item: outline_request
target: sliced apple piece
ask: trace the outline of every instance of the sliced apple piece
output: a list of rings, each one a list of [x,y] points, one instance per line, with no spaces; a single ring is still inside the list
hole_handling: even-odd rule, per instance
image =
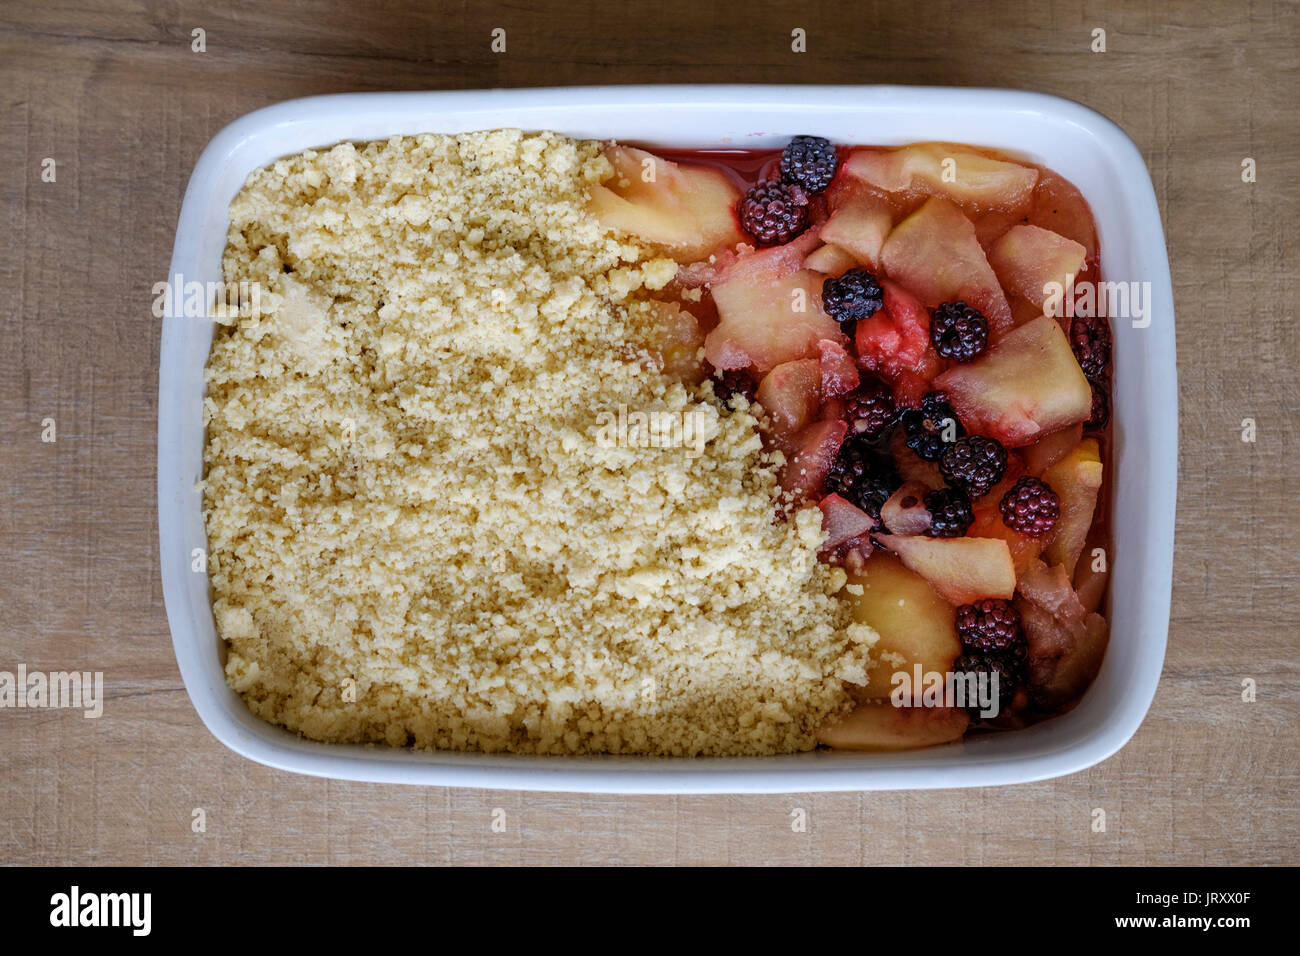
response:
[[[848,270],[858,265],[857,259],[847,250],[832,243],[828,243],[816,249],[808,255],[804,261],[804,267],[829,276],[839,276]]]
[[[1083,425],[1079,423],[1046,435],[1033,444],[1025,447],[1021,451],[1027,471],[1030,475],[1040,476],[1049,467],[1059,461],[1072,451],[1082,438]]]
[[[829,551],[848,541],[866,534],[875,526],[875,522],[868,514],[837,494],[832,493],[824,497],[818,504],[823,516],[822,524],[826,537],[822,547],[822,551]]]
[[[975,361],[954,367],[935,378],[935,386],[948,392],[950,401],[968,431],[995,437],[1008,447],[1025,446],[1052,432],[1086,420],[1091,412],[1091,389],[1060,325],[1051,317],[1043,316],[1015,329]]]
[[[1020,576],[1017,584],[1019,592],[1024,599],[1047,612],[1069,633],[1077,636],[1082,629],[1086,612],[1073,589],[1071,579],[1061,565],[1046,565],[1042,560],[1033,562]]]
[[[787,275],[763,274],[761,270],[737,268],[728,272],[726,280],[713,286],[712,293],[720,318],[719,324],[706,338],[705,355],[716,368],[733,369],[752,366],[761,374],[782,363],[819,355],[818,342],[824,339],[839,343],[846,341],[836,322],[823,312],[820,297],[823,275],[809,270],[800,270]]]
[[[891,554],[874,553],[859,572],[849,572],[849,585],[861,587],[861,595],[848,591],[851,612],[855,621],[870,625],[881,636],[872,649],[878,661],[871,668],[866,688],[867,697],[887,697],[893,689],[892,675],[900,669],[911,675],[914,664],[920,664],[923,672],[933,671],[948,672],[960,650],[954,624],[955,608],[940,596],[923,577],[910,570]]]
[[[994,209],[986,213],[976,216],[972,219],[976,232],[977,238],[987,254],[995,242],[1003,236],[1012,226],[1023,223],[1024,217],[1021,212]]]
[[[833,243],[851,254],[858,264],[874,269],[879,269],[882,246],[892,227],[892,213],[889,205],[883,198],[860,191],[851,195],[835,208],[821,229],[820,237],[824,242]]]
[[[1038,177],[1038,169],[988,157],[954,145],[939,143],[922,143],[895,149],[863,148],[854,151],[845,163],[844,170],[848,175],[890,193],[918,190],[933,196],[941,196],[965,206],[981,209],[992,207],[1018,209],[1027,204]]]
[[[709,288],[733,280],[742,280],[756,286],[766,286],[806,268],[805,262],[809,254],[820,245],[817,228],[811,227],[790,242],[781,245],[761,248],[746,243],[718,249],[708,259],[679,266],[674,281],[684,289]]]
[[[805,359],[784,363],[775,367],[761,380],[756,393],[756,400],[768,415],[772,433],[778,437],[790,435],[807,425],[816,417],[821,405],[821,366],[817,359]]]
[[[905,286],[929,309],[947,301],[962,300],[982,312],[988,320],[990,336],[993,340],[1013,327],[1012,313],[1005,295],[977,237],[973,225],[957,206],[945,199],[936,197],[928,200],[890,232],[881,252],[883,266],[889,277]]]
[[[1030,694],[1039,705],[1048,709],[1059,709],[1076,701],[1086,690],[1100,669],[1108,642],[1109,631],[1106,619],[1095,613],[1087,614],[1076,633],[1070,634],[1041,609],[1031,605],[1018,604],[1029,648],[1028,663]]]
[[[983,598],[1011,598],[1016,588],[1016,574],[1010,551],[1006,542],[998,539],[965,537],[945,539],[888,535],[878,539],[888,550],[898,555],[907,567],[923,577],[943,597],[954,605],[970,603]]]
[[[896,707],[887,701],[867,701],[859,704],[848,714],[831,722],[816,732],[820,744],[836,749],[866,751],[891,751],[922,748],[960,740],[969,725],[969,717],[963,709],[943,707]]]
[[[1107,556],[1093,557],[1093,548],[1103,547],[1100,535],[1095,531],[1090,533],[1085,545],[1085,551],[1075,570],[1073,585],[1082,606],[1089,612],[1098,612],[1104,597],[1109,576],[1109,561]]]
[[[1086,261],[1093,262],[1097,258],[1097,240],[1094,220],[1089,205],[1075,186],[1053,172],[1043,171],[1034,190],[1026,217],[1031,224],[1056,233],[1076,242],[1085,247]]]
[[[931,487],[918,481],[905,481],[903,485],[885,502],[881,509],[881,521],[892,534],[906,536],[921,535],[931,526],[932,517],[924,504],[924,497]]]
[[[1049,300],[1055,298],[1058,303],[1084,267],[1087,249],[1079,243],[1038,226],[1021,224],[1011,227],[990,249],[988,260],[1006,292],[1022,297],[1043,313]],[[1048,288],[1051,283],[1056,285],[1055,294]]]
[[[649,345],[658,359],[657,364],[664,373],[691,384],[699,384],[707,374],[697,355],[705,339],[694,315],[676,303],[652,300],[648,304],[650,311],[651,324]]]
[[[848,429],[847,423],[837,420],[822,420],[809,425],[791,437],[789,443],[792,450],[780,472],[779,480],[782,488],[797,501],[821,490],[827,475],[836,458]]]
[[[839,342],[822,339],[817,344],[820,355],[821,389],[823,398],[832,398],[846,395],[859,385],[860,378],[856,362]]]
[[[1060,515],[1044,554],[1047,563],[1062,566],[1066,574],[1072,578],[1091,526],[1103,477],[1103,469],[1097,440],[1091,438],[1083,440],[1063,458],[1043,472],[1042,478],[1060,497]]]
[[[675,163],[636,148],[612,145],[605,150],[615,174],[604,183],[590,187],[589,209],[605,226],[631,234],[661,247],[679,262],[693,262],[704,258],[717,248],[745,241],[734,210],[742,193],[719,169]]]

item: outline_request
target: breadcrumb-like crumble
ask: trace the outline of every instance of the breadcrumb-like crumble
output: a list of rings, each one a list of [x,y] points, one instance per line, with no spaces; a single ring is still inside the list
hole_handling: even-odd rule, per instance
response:
[[[657,372],[642,346],[650,320],[644,298],[671,280],[676,265],[602,228],[584,209],[588,187],[613,173],[598,144],[547,133],[493,132],[401,138],[292,156],[255,172],[231,206],[224,279],[260,283],[262,315],[218,324],[207,371],[205,507],[216,623],[228,646],[227,679],[256,715],[311,738],[445,749],[549,753],[762,754],[812,749],[814,728],[850,705],[843,681],[863,682],[875,631],[849,623],[837,593],[845,573],[818,562],[820,514],[811,506],[774,521],[777,483],[748,411],[722,414],[706,392]],[[620,408],[698,416],[701,450],[615,446],[600,440],[600,415]]]

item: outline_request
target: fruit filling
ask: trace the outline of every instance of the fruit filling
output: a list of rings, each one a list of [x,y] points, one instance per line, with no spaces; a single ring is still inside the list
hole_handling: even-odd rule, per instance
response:
[[[624,179],[618,195],[598,186],[590,204],[599,220],[677,259],[678,275],[654,295],[691,316],[702,340],[693,381],[706,380],[724,413],[742,396],[780,470],[779,521],[814,505],[821,512],[823,562],[843,568],[846,583],[839,593],[852,619],[879,634],[865,682],[851,684],[852,708],[829,719],[816,734],[825,747],[870,750],[912,748],[955,741],[970,733],[1020,728],[1073,707],[1099,670],[1109,631],[1101,608],[1110,561],[1106,484],[1109,462],[1111,332],[1105,317],[1056,317],[1051,290],[1101,279],[1097,235],[1089,206],[1077,189],[1047,168],[987,149],[936,142],[889,148],[837,145],[816,136],[796,136],[781,151],[649,151],[611,143],[605,153]]]

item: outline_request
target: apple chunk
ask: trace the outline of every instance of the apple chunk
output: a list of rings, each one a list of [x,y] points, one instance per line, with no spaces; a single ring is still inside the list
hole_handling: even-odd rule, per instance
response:
[[[855,360],[840,343],[829,340],[820,340],[817,345],[820,355],[821,387],[823,399],[829,399],[848,394],[859,385],[860,377]]]
[[[1082,245],[1085,249],[1086,258],[1090,261],[1096,258],[1097,246],[1094,219],[1089,205],[1077,188],[1056,174],[1049,171],[1044,171],[1035,187],[1027,215],[1028,222],[1061,235]]]
[[[848,429],[847,423],[836,420],[824,420],[812,423],[790,437],[788,441],[791,450],[780,472],[779,481],[782,488],[796,500],[800,500],[820,490],[835,460]]]
[[[924,495],[932,489],[920,481],[908,480],[881,506],[881,520],[891,534],[907,536],[923,534],[932,524],[932,517],[924,503]]]
[[[871,751],[883,751],[913,749],[957,741],[964,735],[970,719],[963,709],[943,707],[895,707],[887,701],[864,701],[848,714],[829,723],[816,731],[820,744],[836,749]]]
[[[1011,227],[991,248],[987,258],[1006,292],[1021,296],[1042,312],[1050,298],[1059,300],[1084,267],[1086,251],[1082,244],[1040,227],[1022,224]],[[1048,287],[1055,283],[1056,293]]]
[[[901,669],[911,675],[914,664],[920,664],[923,671],[948,672],[960,650],[954,624],[955,608],[939,595],[924,578],[910,570],[891,554],[874,553],[859,572],[850,572],[848,584],[860,586],[862,592],[859,596],[848,590],[851,613],[855,621],[871,626],[881,636],[872,649],[879,661],[870,669],[866,692],[869,697],[887,697],[892,691],[892,674]]]
[[[826,537],[822,545],[821,551],[830,551],[842,544],[867,533],[875,526],[875,521],[865,512],[837,494],[832,493],[824,497],[817,505],[822,513],[822,526]]]
[[[968,431],[997,438],[1009,448],[1031,444],[1044,435],[1086,420],[1091,412],[1091,389],[1060,325],[1052,317],[1042,316],[1012,331],[974,362],[956,366],[935,378],[935,386],[948,392],[952,404]]]
[[[789,435],[810,423],[820,410],[822,373],[820,362],[815,359],[804,359],[781,364],[772,369],[761,381],[756,392],[756,399],[768,416],[773,434],[778,437]]]
[[[1033,444],[1021,449],[1027,472],[1038,477],[1049,467],[1059,461],[1072,451],[1082,438],[1082,422],[1046,435]]]
[[[854,151],[844,165],[846,174],[889,193],[917,190],[930,195],[942,196],[958,204],[979,209],[994,207],[1015,210],[1025,206],[1038,179],[1038,171],[1034,168],[988,157],[954,145],[939,143],[922,143],[895,149],[862,148]]]
[[[1068,629],[1043,609],[1027,601],[1017,601],[1029,648],[1028,667],[1031,696],[1043,707],[1057,709],[1072,703],[1083,694],[1100,669],[1108,642],[1109,631],[1106,619],[1095,613],[1088,613],[1076,628]]]
[[[1060,497],[1060,514],[1051,539],[1044,553],[1046,563],[1062,565],[1067,575],[1073,576],[1091,526],[1103,477],[1103,469],[1097,441],[1090,438],[1082,441],[1066,456],[1043,472],[1042,478]]]
[[[874,269],[879,268],[882,247],[892,225],[891,210],[888,203],[882,198],[863,192],[852,195],[832,212],[830,217],[822,227],[820,237],[824,242],[833,243],[851,254],[858,264]]]
[[[929,309],[943,302],[961,300],[976,308],[988,319],[990,334],[993,339],[1013,327],[1012,313],[1005,295],[977,237],[974,226],[958,207],[948,200],[936,197],[930,199],[891,231],[881,251],[881,259],[888,276],[905,286]]]
[[[703,380],[706,373],[697,355],[705,340],[695,316],[675,303],[655,300],[650,300],[648,306],[651,322],[649,346],[653,351],[657,364],[664,373],[680,380],[695,384]]]
[[[1016,585],[1015,568],[1007,542],[999,539],[966,537],[952,538],[907,537],[888,534],[878,539],[890,551],[898,555],[905,565],[925,579],[938,594],[954,605],[970,603],[983,598],[1012,598]]]
[[[707,167],[674,163],[640,149],[616,145],[608,147],[605,153],[615,172],[604,184],[591,186],[588,208],[602,224],[661,246],[678,262],[695,262],[718,248],[744,242],[734,210],[741,191],[721,171]]]
[[[1108,640],[1108,627],[1104,618],[1087,610],[1072,587],[1070,579],[1060,564],[1049,568],[1041,562],[1036,562],[1022,575],[1019,585],[1020,594],[1015,603],[1021,617],[1028,646],[1028,664],[1031,696],[1043,706],[1055,709],[1071,703],[1080,696],[1099,670]]]
[[[837,277],[858,264],[857,260],[849,251],[831,242],[821,246],[809,254],[805,260],[804,265],[808,269],[828,275]]]
[[[1109,564],[1105,556],[1104,538],[1101,534],[1091,533],[1085,543],[1086,558],[1077,563],[1073,582],[1076,593],[1083,607],[1089,612],[1095,612],[1100,608],[1109,578]],[[1094,555],[1094,548],[1102,548],[1103,554]]]
[[[782,275],[777,271],[764,275],[760,270],[745,268],[743,256],[736,268],[711,289],[721,322],[707,336],[705,344],[706,357],[716,368],[733,369],[752,366],[762,374],[782,363],[819,356],[818,342],[825,339],[839,344],[846,341],[836,322],[823,311],[820,300],[823,276],[808,269]]]

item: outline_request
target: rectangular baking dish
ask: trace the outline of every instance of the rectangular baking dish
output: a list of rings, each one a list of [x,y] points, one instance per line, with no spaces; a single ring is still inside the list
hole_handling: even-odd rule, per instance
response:
[[[167,316],[162,326],[158,435],[158,485],[161,570],[169,624],[183,682],[203,722],[222,743],[250,759],[285,770],[331,778],[396,783],[533,790],[641,793],[790,792],[979,786],[1039,780],[1086,769],[1118,751],[1137,730],[1154,696],[1165,652],[1171,591],[1177,450],[1174,315],[1168,263],[1157,203],[1145,163],[1133,142],[1114,123],[1076,103],[1041,94],[1001,90],[885,87],[658,86],[335,95],[293,100],[251,113],[223,129],[204,150],[189,181],[178,225],[169,281],[218,281],[229,203],[251,171],[279,157],[316,147],[426,132],[451,133],[501,127],[554,130],[575,137],[622,140],[668,147],[775,147],[797,133],[821,135],[840,143],[891,145],[930,140],[963,142],[1017,152],[1060,173],[1080,188],[1096,215],[1105,278],[1150,282],[1152,320],[1147,328],[1115,321],[1115,462],[1110,646],[1099,676],[1075,710],[1026,730],[982,736],[947,746],[903,753],[824,752],[753,758],[546,757],[439,752],[427,753],[310,741],[255,718],[225,682],[206,575],[194,557],[206,544],[198,483],[202,475],[204,368],[214,328],[208,319]]]

